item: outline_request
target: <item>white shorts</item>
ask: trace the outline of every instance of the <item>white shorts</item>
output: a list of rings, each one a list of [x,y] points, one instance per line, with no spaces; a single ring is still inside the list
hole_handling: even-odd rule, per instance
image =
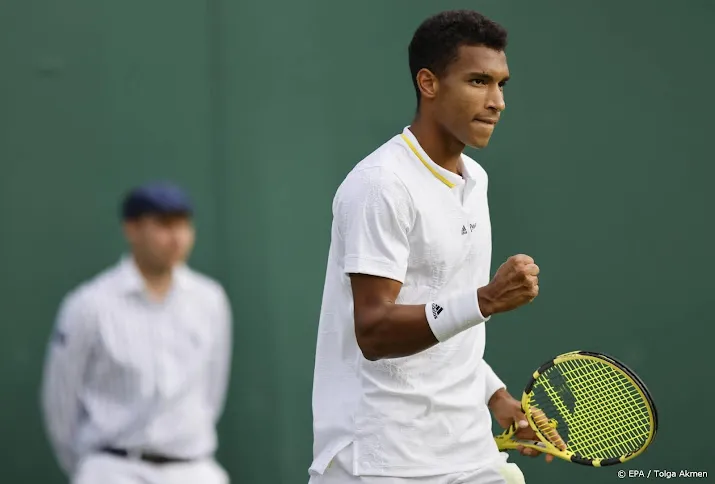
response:
[[[352,446],[348,446],[339,453],[322,475],[316,473],[311,475],[309,484],[525,484],[525,478],[519,467],[514,463],[507,462],[508,454],[501,453],[502,459],[492,466],[472,471],[436,476],[406,478],[402,477],[372,476],[354,476],[349,471],[352,467]]]
[[[213,459],[205,459],[183,463],[156,465],[142,461],[101,453],[95,453],[87,456],[82,459],[72,480],[72,484],[216,484],[229,484],[229,477],[225,470]]]

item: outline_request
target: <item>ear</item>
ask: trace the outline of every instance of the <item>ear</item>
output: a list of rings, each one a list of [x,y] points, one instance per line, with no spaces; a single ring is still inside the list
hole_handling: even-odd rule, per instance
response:
[[[422,96],[427,99],[432,99],[436,97],[439,87],[439,81],[436,75],[427,69],[421,69],[416,76],[416,80]]]
[[[134,221],[125,221],[122,226],[124,235],[127,240],[131,243],[137,236],[137,223]]]

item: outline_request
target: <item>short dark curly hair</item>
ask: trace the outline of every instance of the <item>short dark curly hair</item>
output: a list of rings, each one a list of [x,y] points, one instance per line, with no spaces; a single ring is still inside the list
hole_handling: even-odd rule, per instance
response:
[[[505,28],[476,11],[466,10],[452,10],[439,13],[426,19],[417,29],[409,45],[409,64],[413,85],[416,92],[418,107],[421,97],[416,78],[418,72],[424,68],[428,69],[436,75],[442,75],[450,64],[457,58],[459,47],[463,45],[475,46],[482,45],[495,50],[504,51],[507,45],[507,32]]]

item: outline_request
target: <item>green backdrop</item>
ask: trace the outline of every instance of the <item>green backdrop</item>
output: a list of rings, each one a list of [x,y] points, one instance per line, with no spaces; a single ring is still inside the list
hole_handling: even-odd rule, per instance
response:
[[[314,343],[329,236],[332,195],[343,177],[356,162],[409,123],[415,106],[405,51],[414,28],[429,14],[452,7],[475,7],[504,24],[512,32],[508,54],[513,78],[507,90],[507,110],[489,148],[474,155],[489,172],[494,238],[494,267],[516,252],[531,254],[542,269],[540,298],[533,305],[489,321],[487,359],[517,395],[533,368],[552,355],[575,349],[605,351],[628,362],[648,383],[659,405],[662,429],[652,449],[625,469],[713,470],[708,446],[688,448],[689,438],[706,432],[707,402],[714,398],[708,350],[713,337],[711,247],[713,157],[710,146],[714,95],[711,87],[714,3],[708,0],[538,2],[365,0],[361,2],[302,1],[158,0],[151,2],[4,0],[0,5],[0,215],[3,221],[0,242],[0,389],[0,482],[63,483],[47,446],[40,421],[38,387],[45,344],[59,300],[72,287],[117,260],[124,248],[116,217],[118,199],[129,185],[153,178],[173,178],[186,186],[197,201],[199,240],[191,264],[225,283],[236,314],[235,355],[228,407],[221,425],[220,459],[238,483],[305,483],[311,458],[311,389]],[[516,457],[530,482],[603,483],[617,480],[615,469],[593,469]]]

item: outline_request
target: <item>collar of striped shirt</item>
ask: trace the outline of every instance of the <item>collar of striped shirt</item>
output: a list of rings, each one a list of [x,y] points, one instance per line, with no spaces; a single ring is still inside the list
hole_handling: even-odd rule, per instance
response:
[[[121,284],[127,293],[140,293],[145,291],[145,282],[140,272],[132,255],[126,254],[121,257],[119,264]],[[183,264],[176,267],[173,272],[173,281],[179,290],[184,290],[189,288],[191,280],[188,267]]]

